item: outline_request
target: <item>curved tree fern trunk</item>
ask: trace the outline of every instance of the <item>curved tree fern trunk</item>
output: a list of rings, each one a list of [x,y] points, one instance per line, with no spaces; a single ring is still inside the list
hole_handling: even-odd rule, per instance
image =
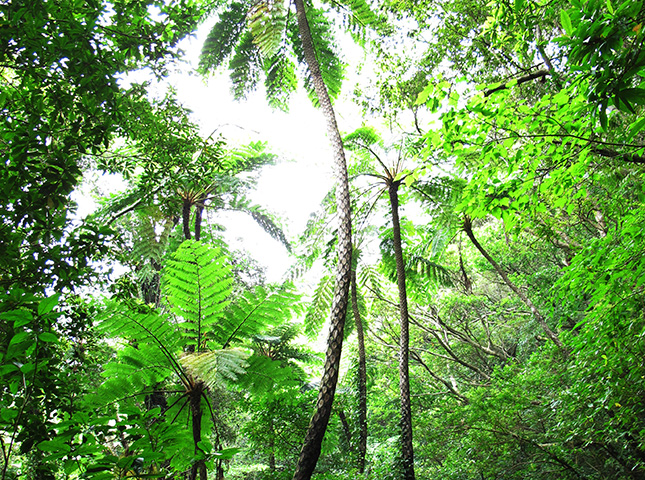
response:
[[[363,326],[358,305],[356,278],[356,271],[352,267],[351,278],[351,301],[353,316],[355,323],[357,335],[359,359],[358,368],[358,404],[359,439],[358,444],[358,469],[360,473],[364,473],[367,441],[367,420],[366,363],[365,344]]]
[[[399,181],[390,181],[388,186],[392,217],[393,235],[399,297],[400,323],[399,379],[401,407],[401,417],[400,421],[403,474],[405,480],[415,480],[412,434],[411,406],[409,380],[409,322],[407,302],[406,281],[400,228],[398,192]]]
[[[295,0],[298,26],[305,58],[317,96],[327,124],[327,132],[332,146],[335,164],[337,209],[339,217],[338,236],[338,260],[335,289],[332,305],[331,320],[324,372],[321,382],[315,413],[311,420],[294,474],[294,480],[310,480],[320,455],[322,441],[325,433],[331,412],[337,382],[342,345],[344,325],[348,302],[351,266],[351,231],[349,187],[346,163],[342,141],[329,95],[316,57],[310,29],[305,11],[304,0]]]

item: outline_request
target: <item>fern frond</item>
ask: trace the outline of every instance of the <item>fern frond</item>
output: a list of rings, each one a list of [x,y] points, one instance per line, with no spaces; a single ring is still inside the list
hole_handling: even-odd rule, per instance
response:
[[[364,149],[373,145],[381,145],[382,141],[381,137],[373,127],[364,126],[357,129],[353,132],[343,137],[343,142],[345,147],[350,150],[359,149]]]
[[[221,167],[229,177],[243,172],[246,174],[257,171],[262,167],[275,164],[278,155],[267,152],[267,142],[254,141],[250,143],[232,148],[226,151],[220,162]]]
[[[250,210],[249,213],[259,226],[272,237],[282,243],[286,247],[287,251],[291,252],[291,246],[286,237],[283,231],[268,214],[263,212],[257,207]]]
[[[176,378],[176,370],[161,349],[147,345],[143,345],[138,348],[127,346],[118,352],[117,359],[106,364],[102,373],[105,380],[97,390],[96,395],[88,399],[91,403],[104,405],[133,396],[148,394],[152,386],[157,385],[171,378]]]
[[[351,33],[353,38],[357,41],[362,43],[365,39],[368,29],[378,27],[379,19],[366,0],[343,0],[332,2],[336,8],[342,15],[342,26]]]
[[[226,348],[234,342],[238,343],[262,332],[268,327],[275,326],[291,319],[294,313],[300,312],[299,296],[284,288],[280,288],[276,290],[269,289],[259,285],[254,290],[246,292],[227,307],[221,320],[214,328],[214,339],[222,348]]]
[[[242,36],[233,56],[229,62],[230,76],[232,83],[232,92],[237,100],[245,98],[247,94],[256,88],[260,78],[261,71],[261,63],[258,49],[253,42],[253,38],[250,31],[246,31]]]
[[[247,198],[241,195],[234,197],[226,208],[230,210],[242,212],[250,215],[257,224],[267,233],[273,238],[283,244],[290,253],[291,251],[291,246],[284,232],[277,221],[271,214],[263,210],[260,206],[251,204]]]
[[[444,266],[420,256],[412,255],[407,259],[407,268],[415,272],[429,281],[437,285],[449,287],[453,285],[453,273]]]
[[[202,340],[214,329],[228,303],[228,298],[232,289],[232,281],[230,277],[231,268],[226,258],[220,250],[197,241],[188,240],[183,242],[167,265],[164,274],[164,279],[169,305],[172,312],[183,321],[180,325],[188,338],[189,344],[195,344],[197,352],[202,349]]]
[[[239,385],[249,390],[254,393],[263,393],[268,392],[277,384],[282,384],[288,379],[293,377],[292,369],[286,368],[282,368],[279,361],[275,361],[265,356],[259,355],[252,355],[248,360],[248,366],[245,374],[239,378]]]
[[[129,342],[158,345],[171,356],[179,349],[180,341],[177,334],[177,327],[153,309],[145,305],[140,305],[141,311],[135,311],[121,304],[113,303],[108,306],[105,311],[99,318],[98,331],[105,334],[109,338],[122,339]]]
[[[284,111],[288,111],[288,102],[291,95],[297,88],[297,79],[294,64],[284,51],[280,51],[275,55],[265,60],[265,70],[266,74],[265,83],[267,98],[270,106]]]
[[[222,350],[215,350],[203,353],[196,353],[183,356],[180,360],[182,365],[194,376],[203,380],[208,387],[212,388],[225,386],[226,381],[237,381],[238,377],[246,372],[246,369],[249,365],[247,361],[249,357],[249,353],[240,349],[226,349]]]
[[[305,330],[305,334],[310,338],[315,338],[320,331],[327,317],[333,299],[334,291],[334,279],[330,276],[323,276],[320,280],[310,303],[304,320]]]
[[[283,0],[261,0],[254,3],[247,15],[248,26],[253,36],[253,40],[260,50],[261,54],[264,58],[272,58],[276,56],[282,44],[284,37],[286,22],[286,10]]]
[[[378,270],[374,265],[364,265],[357,273],[357,283],[364,286],[376,296],[379,297],[384,296],[384,289],[383,284],[385,280]]]
[[[176,326],[154,310],[141,304],[141,312],[134,311],[123,305],[115,304],[109,306],[99,320],[97,329],[109,338],[123,339],[126,343],[117,352],[116,360],[106,364],[103,374],[106,379],[98,391],[94,401],[105,404],[143,391],[151,386],[162,382],[173,376],[185,382],[186,378],[175,356],[181,351],[181,338],[177,333]]]
[[[223,64],[224,60],[230,56],[238,43],[242,32],[246,25],[246,18],[247,8],[245,4],[241,2],[232,2],[227,9],[220,14],[218,22],[213,26],[206,39],[200,55],[199,67],[200,73],[204,74],[217,68]]]

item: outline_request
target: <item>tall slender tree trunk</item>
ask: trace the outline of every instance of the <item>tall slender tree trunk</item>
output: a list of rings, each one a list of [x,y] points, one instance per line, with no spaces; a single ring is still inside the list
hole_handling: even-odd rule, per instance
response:
[[[195,223],[194,228],[195,240],[198,241],[201,239],[201,230],[203,213],[207,196],[205,193],[195,204]]]
[[[510,280],[506,273],[501,267],[490,255],[477,240],[472,229],[472,223],[470,217],[466,216],[464,222],[463,229],[473,244],[477,249],[497,272],[506,284],[521,300],[529,309],[538,323],[542,328],[546,334],[560,349],[564,349],[564,345],[557,335],[548,325],[546,320],[529,298]]]
[[[331,413],[338,377],[345,319],[347,310],[350,280],[352,247],[351,242],[351,230],[349,186],[345,156],[341,137],[332,105],[316,56],[303,0],[295,0],[297,21],[305,59],[327,126],[327,131],[333,151],[335,167],[337,212],[339,217],[337,254],[338,258],[335,289],[332,305],[330,328],[324,371],[320,386],[315,413],[311,420],[301,451],[294,475],[293,480],[310,480],[320,455],[322,442]]]
[[[355,268],[352,268],[351,277],[351,301],[353,316],[357,334],[359,359],[358,368],[358,415],[359,429],[358,452],[358,469],[360,473],[364,473],[367,441],[367,411],[366,372],[366,359],[364,334],[362,321],[358,305],[357,291],[356,272]]]
[[[400,322],[399,376],[400,396],[401,404],[400,415],[401,441],[403,472],[403,479],[408,480],[415,480],[413,446],[412,437],[411,402],[409,380],[409,323],[405,271],[400,228],[398,192],[400,181],[390,181],[388,187],[392,216],[393,236],[399,298]]]

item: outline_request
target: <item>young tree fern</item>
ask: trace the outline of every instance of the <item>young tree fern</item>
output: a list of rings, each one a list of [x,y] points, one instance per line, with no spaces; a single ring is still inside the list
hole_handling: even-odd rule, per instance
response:
[[[297,308],[298,297],[283,288],[273,290],[262,288],[247,292],[235,299],[231,299],[232,285],[228,260],[221,250],[193,241],[184,241],[163,270],[163,279],[165,298],[163,304],[168,306],[169,313],[161,313],[147,305],[130,306],[114,304],[109,307],[100,325],[108,337],[122,340],[114,361],[106,365],[104,373],[106,379],[93,399],[95,403],[105,405],[115,403],[124,407],[128,404],[141,407],[145,399],[162,392],[167,394],[165,405],[156,405],[160,410],[154,422],[171,424],[187,414],[190,423],[193,454],[184,458],[184,463],[176,459],[172,465],[179,469],[188,462],[191,479],[206,480],[206,460],[216,453],[208,440],[211,432],[202,432],[213,416],[213,407],[209,399],[209,390],[244,378],[244,385],[253,385],[256,372],[262,367],[264,376],[272,376],[272,368],[277,371],[279,365],[260,363],[243,341],[264,333],[266,327],[278,325],[289,319]],[[149,455],[151,446],[131,437],[134,442],[125,449],[133,454],[136,445]],[[163,458],[157,451],[150,461],[158,466]],[[258,378],[258,384],[266,383],[264,378]],[[205,419],[203,412],[211,413]],[[130,441],[123,437],[122,443]]]

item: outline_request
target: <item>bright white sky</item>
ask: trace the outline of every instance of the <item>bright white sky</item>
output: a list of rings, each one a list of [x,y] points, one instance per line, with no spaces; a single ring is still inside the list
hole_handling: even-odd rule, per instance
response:
[[[206,79],[197,75],[193,70],[197,65],[201,48],[213,22],[208,22],[198,30],[196,35],[185,41],[182,47],[186,53],[188,63],[179,65],[176,71],[171,74],[168,81],[176,90],[180,102],[195,113],[193,119],[200,127],[205,137],[217,130],[231,146],[240,145],[259,140],[268,142],[268,150],[280,156],[278,164],[265,169],[258,184],[258,189],[251,196],[256,203],[280,218],[288,238],[293,240],[301,234],[311,213],[317,210],[323,197],[333,185],[332,165],[333,161],[322,113],[313,107],[304,90],[294,94],[288,113],[273,110],[268,106],[263,91],[254,92],[246,101],[235,101],[231,95],[227,70]],[[228,228],[228,243],[234,248],[245,249],[266,268],[267,281],[278,283],[292,262],[284,246],[269,236],[249,217],[239,213],[230,213],[218,216],[218,220]],[[350,132],[361,126],[362,121],[359,108],[346,97],[336,104],[337,121],[342,132]],[[95,202],[90,200],[84,188],[73,195],[79,206],[77,214],[81,218],[95,210]],[[362,51],[349,40],[344,40],[342,53],[351,56],[347,63],[357,65],[362,59]],[[112,177],[99,180],[103,194],[115,193],[123,189],[126,185]],[[345,91],[351,91],[358,75],[348,67]]]
[[[171,75],[170,82],[176,89],[178,97],[183,104],[194,112],[194,118],[206,137],[217,129],[231,145],[260,140],[267,141],[269,150],[281,156],[279,164],[266,169],[252,197],[257,203],[281,218],[288,238],[294,239],[303,231],[309,215],[317,209],[323,197],[333,184],[332,169],[332,155],[326,135],[326,128],[322,113],[313,107],[304,91],[297,92],[292,99],[289,113],[272,110],[268,105],[262,91],[256,92],[245,101],[234,101],[230,91],[230,84],[226,70],[206,79],[190,73],[191,67],[187,65],[184,72]],[[259,262],[267,267],[267,280],[279,281],[291,262],[285,248],[255,225],[254,221],[239,214],[233,214],[224,223],[230,234],[229,241],[233,247],[246,248]],[[337,117],[341,131],[349,132],[361,126],[360,112],[356,106],[346,100],[337,106]],[[212,24],[202,26],[184,48],[192,65],[196,67],[201,47]],[[361,59],[359,47],[342,49],[352,54],[354,64]],[[350,86],[353,72],[348,72]]]

